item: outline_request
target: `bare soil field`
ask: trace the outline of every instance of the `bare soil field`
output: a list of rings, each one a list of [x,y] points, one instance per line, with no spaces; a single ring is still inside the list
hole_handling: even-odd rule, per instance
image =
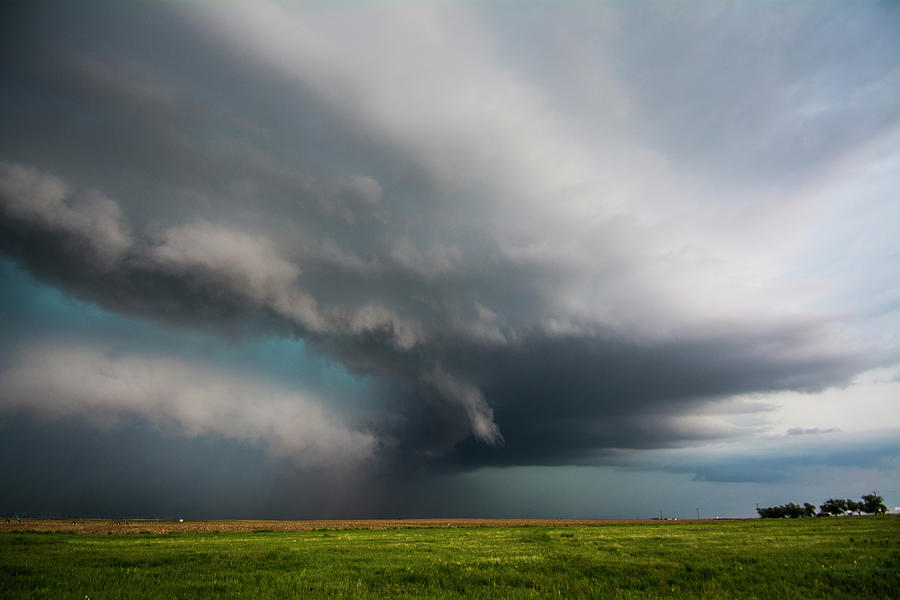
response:
[[[296,531],[362,529],[382,530],[404,528],[443,527],[448,528],[471,527],[506,527],[539,526],[557,527],[638,523],[652,523],[661,521],[617,520],[524,519],[405,519],[383,520],[231,520],[187,521],[139,519],[116,520],[104,519],[4,519],[0,520],[0,532],[32,531],[47,532],[71,532],[87,534],[108,534],[147,533],[160,534],[180,532],[193,533],[275,531]],[[695,523],[698,521],[666,521],[666,523]]]

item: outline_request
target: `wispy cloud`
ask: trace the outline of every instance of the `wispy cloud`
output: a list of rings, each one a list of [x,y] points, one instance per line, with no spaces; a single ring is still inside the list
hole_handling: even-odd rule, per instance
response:
[[[838,428],[804,428],[796,427],[788,429],[787,434],[790,435],[823,434],[838,432],[841,430]]]

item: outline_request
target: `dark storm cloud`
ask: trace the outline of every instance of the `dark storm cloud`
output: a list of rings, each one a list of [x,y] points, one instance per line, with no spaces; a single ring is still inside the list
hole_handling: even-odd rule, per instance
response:
[[[789,389],[812,392],[846,382],[855,373],[870,366],[872,358],[848,355],[808,356],[803,348],[820,324],[810,323],[804,327],[774,328],[769,331],[749,331],[723,339],[688,339],[649,346],[603,335],[550,338],[538,335],[514,349],[461,348],[445,355],[444,364],[458,369],[476,381],[493,407],[495,419],[501,428],[505,444],[494,448],[466,441],[447,460],[471,467],[481,464],[587,464],[606,461],[603,450],[671,447],[743,435],[737,428],[682,421],[685,416],[713,413],[716,399],[738,394]],[[781,345],[797,344],[794,354],[770,355],[767,350],[776,339]],[[425,424],[416,438],[423,442],[436,439]],[[749,412],[767,409],[763,405],[744,408]]]
[[[827,123],[839,142],[820,152],[784,144],[810,125],[784,108],[785,84],[797,72],[815,79],[818,71],[803,60],[770,78],[760,69],[730,76],[734,62],[752,64],[765,36],[748,38],[735,50],[726,38],[706,41],[730,50],[724,65],[712,64],[725,90],[700,79],[718,53],[701,43],[694,23],[660,21],[664,47],[686,43],[688,73],[669,73],[671,52],[652,51],[648,57],[627,43],[629,17],[607,47],[629,73],[618,72],[613,59],[592,67],[592,93],[609,90],[617,106],[595,114],[557,103],[544,84],[509,67],[477,10],[432,6],[410,9],[362,7],[359,12],[281,5],[87,7],[68,23],[48,4],[31,9],[6,9],[23,32],[4,43],[3,67],[11,83],[0,97],[6,136],[0,146],[0,249],[37,278],[113,312],[222,333],[251,330],[302,339],[356,373],[376,377],[383,385],[369,423],[342,432],[398,468],[433,464],[450,470],[488,465],[595,464],[616,449],[666,448],[744,435],[738,428],[691,421],[731,395],[789,390],[813,392],[846,384],[861,371],[890,362],[890,349],[866,342],[857,323],[837,309],[813,311],[816,278],[791,275],[809,270],[796,232],[808,230],[811,183],[804,178],[783,197],[722,183],[736,162],[758,175],[795,168],[798,174],[838,158],[850,159],[894,121],[886,99],[897,98],[896,74],[870,51],[856,47],[847,60],[866,66],[860,79],[838,64],[825,73],[826,87],[883,83],[857,106],[828,109]],[[226,393],[224,418],[211,404],[201,420],[155,400],[178,391],[155,389],[123,399],[108,394],[99,408],[153,421],[168,410],[181,425],[256,444],[276,417],[242,438],[239,423],[258,418]],[[57,398],[28,403],[22,399],[47,396],[23,361],[4,376],[7,406],[52,412]],[[88,347],[69,350],[95,368],[132,376],[136,368]],[[678,167],[708,157],[730,163],[702,186]],[[662,146],[630,139],[639,114],[653,115]],[[303,455],[288,431],[276,430],[269,446]],[[183,369],[165,363],[173,382],[189,388]],[[823,203],[823,212],[844,208],[844,198]],[[340,457],[345,450],[329,443],[318,451]],[[631,61],[647,64],[648,76],[636,77]],[[72,405],[92,396],[87,380]],[[825,181],[851,176],[841,171],[821,174]],[[763,97],[742,100],[744,84]],[[65,357],[53,352],[46,365],[59,365]],[[584,137],[578,125],[607,134]],[[777,49],[790,54],[790,34]],[[737,104],[751,115],[722,108]],[[851,127],[864,112],[864,128]]]
[[[356,480],[364,480],[364,473],[348,478],[346,472],[301,471],[294,464],[275,461],[261,446],[231,443],[215,435],[187,437],[172,434],[138,419],[126,419],[114,427],[98,427],[76,420],[49,420],[22,414],[0,416],[0,462],[6,481],[0,500],[0,513],[5,515],[107,517],[149,517],[175,519],[256,518],[360,518]]]
[[[437,458],[471,467],[487,464],[543,464],[591,462],[597,452],[611,448],[656,448],[733,435],[733,431],[684,428],[676,420],[712,398],[750,392],[792,390],[814,391],[845,382],[881,357],[829,351],[817,348],[828,322],[795,322],[730,332],[728,336],[642,343],[599,329],[563,335],[521,331],[514,342],[494,342],[449,329],[428,330],[406,347],[390,323],[356,331],[334,312],[321,314],[314,301],[295,288],[300,272],[265,241],[239,232],[203,225],[173,228],[154,239],[135,240],[118,220],[107,238],[82,227],[104,221],[83,217],[91,211],[118,214],[112,201],[83,208],[62,182],[27,167],[5,165],[1,181],[6,250],[31,271],[109,309],[184,323],[220,327],[266,319],[271,330],[304,335],[337,355],[352,369],[385,377],[407,391],[388,405],[401,416],[376,425],[401,459],[414,461]],[[40,355],[21,362],[28,369],[64,377],[67,351],[59,351],[47,365]],[[7,369],[4,377],[7,397],[28,398],[28,373]],[[144,395],[138,389],[135,403],[155,413],[150,397],[178,397],[176,390],[188,381],[168,373],[171,391]],[[39,388],[32,393],[53,403],[52,395]],[[112,264],[106,256],[109,244],[119,253]],[[91,352],[72,350],[73,362],[81,353],[105,361]],[[74,369],[110,368],[108,362]],[[236,424],[217,427],[222,432],[232,431]]]
[[[155,516],[197,518],[214,515],[221,517],[251,517],[264,508],[261,491],[265,489],[272,470],[263,451],[257,448],[232,446],[216,438],[186,438],[164,434],[140,422],[122,422],[115,428],[98,428],[76,421],[37,419],[33,416],[7,414],[0,418],[0,463],[8,478],[0,503],[0,511],[6,514],[109,516]],[[192,513],[198,505],[204,508]]]

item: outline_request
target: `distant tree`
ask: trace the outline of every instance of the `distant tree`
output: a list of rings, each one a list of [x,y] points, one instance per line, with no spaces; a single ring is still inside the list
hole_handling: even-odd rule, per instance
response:
[[[835,516],[845,514],[848,509],[846,499],[827,499],[820,507],[823,514]]]
[[[781,506],[757,508],[757,512],[761,518],[799,518],[809,516],[813,516],[815,512],[815,506],[805,502],[803,506],[793,503],[789,503]]]
[[[846,502],[847,510],[852,513],[854,512],[860,515],[862,510],[864,506],[862,502],[857,502],[851,499],[847,499]]]
[[[874,491],[870,494],[864,495],[862,497],[862,511],[872,514],[884,514],[887,510],[887,508],[883,502],[883,498]]]

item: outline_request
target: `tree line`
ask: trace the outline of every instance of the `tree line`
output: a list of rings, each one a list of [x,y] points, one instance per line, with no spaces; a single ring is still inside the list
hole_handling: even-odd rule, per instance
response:
[[[757,512],[761,518],[790,518],[836,516],[855,513],[859,515],[864,514],[884,514],[887,510],[882,497],[875,492],[861,496],[860,502],[849,499],[838,499],[830,498],[820,505],[820,510],[817,514],[815,505],[806,502],[802,505],[790,503],[781,506],[757,508]]]

